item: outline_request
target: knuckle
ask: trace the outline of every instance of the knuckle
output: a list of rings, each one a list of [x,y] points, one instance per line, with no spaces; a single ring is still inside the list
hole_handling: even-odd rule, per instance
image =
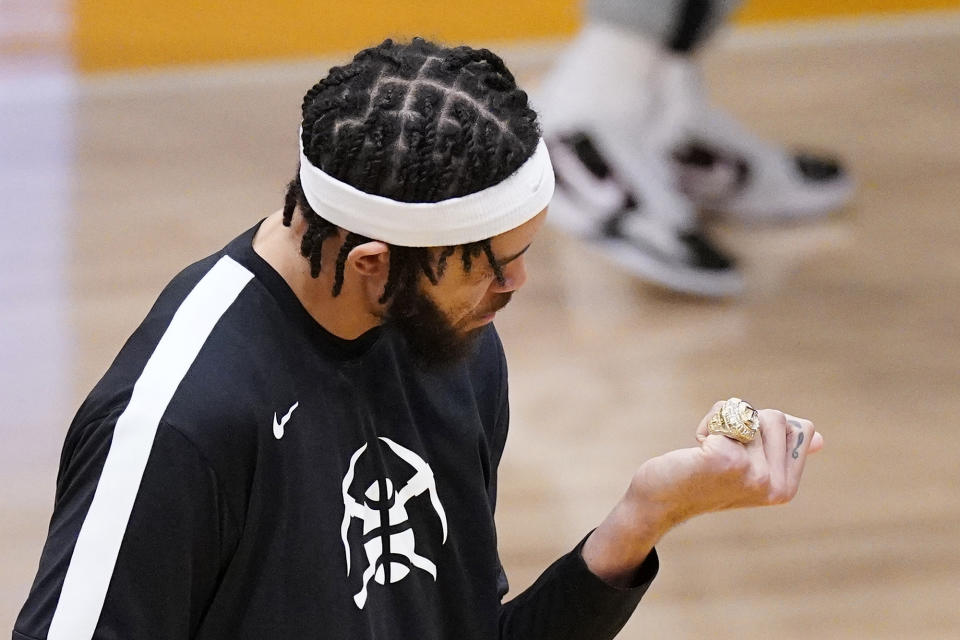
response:
[[[750,461],[747,456],[738,452],[727,455],[726,465],[727,469],[738,476],[744,476],[750,470]]]
[[[781,411],[773,409],[766,409],[760,412],[762,422],[763,421],[769,424],[786,425],[786,415]]]
[[[770,491],[771,481],[769,472],[760,470],[750,473],[745,480],[745,485],[747,489],[756,492],[768,493]]]
[[[642,465],[634,471],[631,479],[630,486],[631,488],[641,486],[644,484],[647,479],[647,475],[646,468]]]

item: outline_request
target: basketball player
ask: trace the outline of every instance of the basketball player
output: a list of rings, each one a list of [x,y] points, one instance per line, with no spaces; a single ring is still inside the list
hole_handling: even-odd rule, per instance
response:
[[[65,439],[51,524],[34,585],[16,623],[13,639],[377,639],[612,638],[626,621],[659,569],[653,544],[676,523],[707,510],[787,501],[796,492],[807,454],[822,444],[809,422],[765,411],[758,438],[746,445],[699,427],[699,445],[642,464],[610,516],[523,592],[504,604],[507,582],[498,558],[494,520],[498,467],[508,430],[506,362],[492,320],[526,281],[525,255],[543,224],[555,181],[536,115],[500,58],[486,50],[444,48],[419,39],[369,48],[310,88],[303,100],[300,165],[282,208],[173,279],[78,411]]]
[[[740,2],[736,0],[590,0],[587,4],[587,22],[543,82],[538,101],[557,173],[559,189],[551,211],[551,221],[601,249],[602,253],[641,278],[671,289],[698,295],[719,297],[737,294],[744,285],[733,261],[710,239],[695,213],[705,209],[742,222],[773,222],[815,219],[849,202],[853,183],[840,165],[832,159],[789,151],[758,138],[709,102],[701,85],[695,56]]]

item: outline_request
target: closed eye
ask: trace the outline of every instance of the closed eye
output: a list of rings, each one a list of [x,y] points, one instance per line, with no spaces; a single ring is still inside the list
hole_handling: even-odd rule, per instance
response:
[[[513,255],[503,259],[498,259],[498,265],[502,267],[519,258],[530,248],[531,244],[529,244],[517,253]]]

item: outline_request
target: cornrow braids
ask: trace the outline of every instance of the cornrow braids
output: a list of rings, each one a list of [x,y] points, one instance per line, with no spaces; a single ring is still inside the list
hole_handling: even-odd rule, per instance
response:
[[[446,48],[417,37],[407,44],[389,40],[356,54],[349,64],[332,68],[327,76],[307,91],[302,104],[302,145],[308,161],[326,173],[365,192],[403,202],[433,202],[474,193],[498,183],[516,171],[534,152],[541,136],[537,116],[502,59],[486,49],[465,47]],[[488,239],[455,247],[444,247],[434,268],[429,248],[390,246],[390,268],[380,302],[415,292],[421,273],[434,285],[444,275],[449,258],[460,248],[463,268],[467,273],[482,254],[490,264],[499,283],[505,280]],[[299,251],[310,263],[312,277],[320,275],[322,243],[340,230],[309,206],[298,176],[288,184],[282,222],[289,227],[298,209],[307,223]],[[370,239],[348,232],[337,254],[332,295],[338,295],[342,289],[346,259],[351,249]]]

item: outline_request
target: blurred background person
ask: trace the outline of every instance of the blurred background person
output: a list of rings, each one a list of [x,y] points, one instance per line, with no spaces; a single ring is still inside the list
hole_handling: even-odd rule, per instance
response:
[[[817,218],[846,204],[852,193],[852,182],[841,165],[832,158],[791,151],[756,136],[709,101],[701,81],[696,55],[739,4],[741,0],[588,0],[585,25],[546,76],[538,96],[559,181],[550,221],[556,225],[597,245],[605,255],[639,277],[675,291],[704,296],[729,296],[740,292],[744,284],[733,259],[709,236],[697,213],[703,209],[744,222],[781,222]]]

